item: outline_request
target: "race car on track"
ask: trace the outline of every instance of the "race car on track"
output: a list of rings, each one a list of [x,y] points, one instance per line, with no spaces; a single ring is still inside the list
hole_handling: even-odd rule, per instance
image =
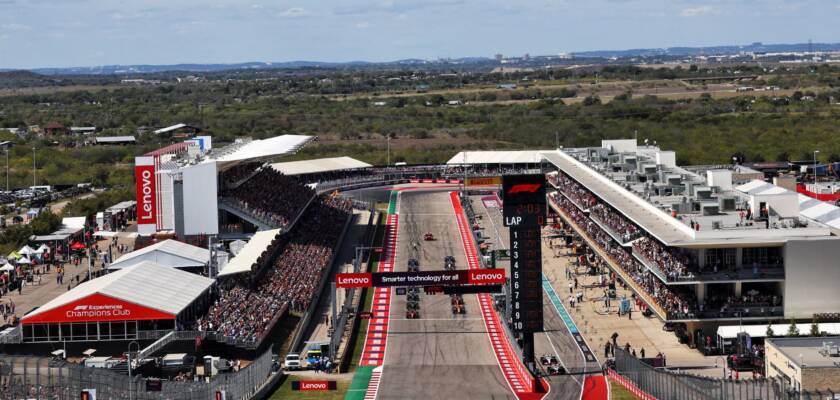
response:
[[[427,241],[432,241],[436,240],[433,234],[431,233],[425,233],[424,236],[424,240]]]

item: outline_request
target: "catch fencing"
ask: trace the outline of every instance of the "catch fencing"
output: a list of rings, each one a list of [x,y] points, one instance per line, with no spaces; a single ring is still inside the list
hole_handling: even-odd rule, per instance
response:
[[[216,392],[223,392],[227,400],[244,400],[251,399],[257,391],[271,376],[274,370],[271,351],[267,351],[246,367],[236,372],[220,373],[209,380],[191,381],[178,381],[160,380],[160,391],[147,391],[147,380],[157,384],[157,380],[136,376],[129,379],[127,374],[101,368],[92,368],[51,358],[0,355],[0,400],[36,399],[41,400],[78,400],[83,390],[95,389],[97,400],[123,400],[127,399],[148,400],[205,400],[215,398]]]
[[[621,349],[615,349],[615,368],[610,374],[621,384],[642,399],[677,400],[817,400],[836,399],[835,393],[830,391],[820,392],[797,392],[784,379],[750,379],[740,380],[712,378],[653,367]]]

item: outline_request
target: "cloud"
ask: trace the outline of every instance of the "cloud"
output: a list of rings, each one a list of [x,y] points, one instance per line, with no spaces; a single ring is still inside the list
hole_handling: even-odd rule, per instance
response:
[[[298,18],[307,16],[308,12],[304,9],[300,7],[292,7],[282,11],[277,15],[284,18]]]
[[[10,23],[8,24],[4,24],[0,25],[0,31],[14,32],[18,32],[29,31],[31,28],[27,25],[20,24],[14,23]]]
[[[358,29],[366,29],[369,27],[369,23],[367,22],[358,22],[360,23],[356,23],[355,26]]]
[[[714,9],[710,6],[700,6],[698,7],[681,9],[680,16],[685,17],[692,17],[708,15],[714,13]]]

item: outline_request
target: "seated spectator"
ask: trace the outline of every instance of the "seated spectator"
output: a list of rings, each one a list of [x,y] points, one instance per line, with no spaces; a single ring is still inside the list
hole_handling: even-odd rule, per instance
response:
[[[280,252],[269,269],[253,288],[244,277],[239,277],[227,282],[228,286],[210,308],[205,316],[199,319],[197,323],[199,330],[216,332],[229,339],[254,342],[259,340],[270,330],[277,318],[287,310],[304,313],[317,295],[316,291],[323,276],[329,268],[342,230],[351,210],[352,204],[349,200],[336,196],[321,196],[310,207],[292,231],[277,238],[270,244]],[[257,263],[264,262],[265,254],[273,254],[273,250],[265,253]]]

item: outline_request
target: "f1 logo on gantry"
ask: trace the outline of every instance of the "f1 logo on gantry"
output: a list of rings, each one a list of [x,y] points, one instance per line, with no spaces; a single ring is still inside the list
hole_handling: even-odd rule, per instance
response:
[[[507,194],[512,195],[510,194],[525,193],[536,193],[540,188],[542,184],[536,183],[538,184],[517,184],[512,186],[508,189]]]

